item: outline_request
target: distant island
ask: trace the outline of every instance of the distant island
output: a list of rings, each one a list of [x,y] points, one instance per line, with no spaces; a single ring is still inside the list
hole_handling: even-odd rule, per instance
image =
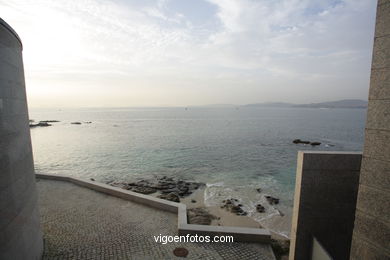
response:
[[[318,103],[302,104],[283,103],[281,102],[260,103],[250,104],[245,105],[242,107],[267,107],[300,108],[346,108],[359,109],[363,109],[367,108],[368,102],[364,100],[354,99],[346,99],[344,100],[334,101]]]

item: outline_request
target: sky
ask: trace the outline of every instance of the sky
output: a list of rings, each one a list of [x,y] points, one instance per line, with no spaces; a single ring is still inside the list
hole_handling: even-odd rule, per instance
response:
[[[374,32],[376,1],[369,0],[56,0],[0,0],[0,17],[12,26],[22,39],[27,94],[30,107],[124,107],[147,106],[182,106],[216,104],[244,104],[266,102],[310,103],[343,99],[367,99]]]

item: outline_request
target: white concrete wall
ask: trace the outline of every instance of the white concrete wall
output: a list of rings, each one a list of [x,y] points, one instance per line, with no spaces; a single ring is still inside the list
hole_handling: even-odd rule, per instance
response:
[[[37,203],[37,197],[29,126],[22,56],[22,45],[16,33],[0,18],[0,259],[40,259],[43,251],[43,242]]]

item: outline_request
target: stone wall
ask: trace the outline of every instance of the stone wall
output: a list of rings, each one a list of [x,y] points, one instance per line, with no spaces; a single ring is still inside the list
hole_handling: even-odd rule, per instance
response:
[[[379,0],[378,3],[375,34],[368,107],[366,130],[359,189],[355,222],[351,252],[351,259],[390,259],[390,142],[390,0]]]
[[[313,238],[317,239],[327,252],[334,259],[348,259],[350,250],[359,180],[359,172],[361,165],[362,153],[340,152],[299,152],[298,156],[294,204],[291,235],[290,254],[290,259],[309,260],[312,255]]]
[[[10,26],[0,19],[0,259],[41,259],[43,243],[37,204],[37,197],[30,133],[28,122],[28,116],[22,55],[22,43]]]

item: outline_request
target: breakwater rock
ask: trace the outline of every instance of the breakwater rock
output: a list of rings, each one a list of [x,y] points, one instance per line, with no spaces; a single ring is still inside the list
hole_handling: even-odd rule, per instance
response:
[[[152,194],[157,192],[161,194],[156,197],[176,202],[180,202],[180,198],[188,196],[201,187],[206,185],[203,183],[193,182],[181,180],[177,180],[173,178],[164,176],[151,180],[143,179],[136,182],[127,183],[125,182],[112,182],[108,183],[109,185],[136,192],[144,194]]]
[[[293,143],[296,144],[309,144],[313,146],[316,146],[321,145],[321,142],[315,142],[307,141],[299,139],[297,139],[293,140]]]
[[[242,209],[242,204],[240,204],[238,200],[233,198],[225,200],[222,201],[223,205],[222,204],[221,208],[224,208],[232,213],[233,213],[239,216],[246,216],[247,214],[247,212]]]

